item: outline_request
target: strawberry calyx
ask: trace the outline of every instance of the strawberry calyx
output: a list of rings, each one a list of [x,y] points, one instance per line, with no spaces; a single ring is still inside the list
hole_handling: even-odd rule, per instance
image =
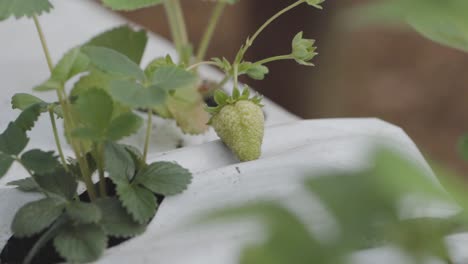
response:
[[[219,113],[226,105],[233,105],[240,101],[249,101],[261,107],[265,106],[261,102],[263,98],[261,95],[255,95],[250,98],[250,89],[246,86],[241,93],[238,88],[234,88],[231,97],[225,92],[219,89],[214,92],[214,100],[218,105],[214,107],[205,107],[205,110],[212,115],[212,117]],[[210,121],[208,124],[211,124],[211,119]]]

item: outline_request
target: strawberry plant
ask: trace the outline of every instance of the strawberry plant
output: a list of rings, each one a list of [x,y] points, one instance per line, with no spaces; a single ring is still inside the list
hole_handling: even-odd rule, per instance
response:
[[[166,9],[178,59],[169,57],[156,58],[143,68],[140,64],[147,44],[147,32],[123,26],[109,30],[71,49],[56,64],[52,61],[46,38],[40,25],[39,16],[52,10],[53,6],[48,0],[0,0],[0,19],[29,17],[34,22],[51,75],[42,83],[32,89],[36,92],[54,92],[57,96],[57,101],[47,102],[34,95],[23,93],[15,94],[11,100],[12,108],[21,112],[0,135],[0,176],[6,175],[13,163],[20,164],[30,177],[8,183],[24,192],[33,192],[41,195],[40,199],[26,204],[18,210],[11,225],[15,238],[34,237],[34,242],[26,256],[18,256],[21,263],[33,263],[37,254],[48,244],[52,243],[59,255],[68,262],[78,263],[94,261],[100,257],[113,239],[127,239],[142,233],[154,216],[163,197],[181,193],[190,185],[192,174],[176,162],[147,161],[153,124],[153,115],[174,119],[184,133],[202,134],[210,123],[222,139],[242,161],[257,159],[260,155],[264,126],[264,120],[260,95],[251,97],[247,87],[241,92],[238,77],[245,74],[254,79],[263,79],[268,72],[266,64],[280,60],[294,60],[299,64],[311,66],[311,61],[316,54],[313,40],[303,38],[300,32],[293,39],[290,53],[253,62],[245,60],[245,55],[262,31],[281,15],[301,5],[317,7],[325,0],[299,0],[274,15],[248,39],[232,62],[224,58],[204,59],[216,26],[226,5],[234,4],[237,0],[220,0],[216,2],[205,33],[195,54],[188,38],[180,0],[103,0],[104,5],[116,10],[133,10],[160,4]],[[216,85],[214,97],[218,106],[204,109],[204,98],[199,88],[201,84],[198,67],[205,64],[219,67],[226,75],[225,79]],[[57,150],[26,149],[35,123],[42,114],[48,115]],[[141,129],[145,130],[145,141],[142,148],[124,144],[120,141]],[[220,90],[231,78],[234,84],[232,96]],[[65,156],[64,145],[68,145],[73,157]],[[58,134],[57,125],[64,125],[64,136]],[[84,185],[87,192],[79,193],[79,185]],[[141,111],[147,115],[145,120],[141,115]]]

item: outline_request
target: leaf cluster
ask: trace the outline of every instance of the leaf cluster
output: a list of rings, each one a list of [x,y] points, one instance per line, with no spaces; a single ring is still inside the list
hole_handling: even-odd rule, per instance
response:
[[[244,264],[283,263],[321,263],[325,264],[350,263],[350,255],[358,251],[386,245],[397,247],[415,263],[422,263],[430,257],[437,257],[445,263],[452,263],[445,239],[450,234],[463,231],[467,221],[468,198],[465,187],[449,174],[441,171],[440,178],[447,189],[448,193],[434,183],[430,176],[417,165],[396,153],[383,149],[376,153],[373,168],[353,173],[349,172],[315,176],[307,180],[303,186],[318,199],[336,223],[337,234],[325,241],[309,228],[314,225],[274,202],[262,202],[243,206],[239,208],[222,210],[211,216],[210,221],[221,218],[258,217],[268,230],[265,242],[252,244],[243,251],[240,262]],[[454,198],[463,209],[460,213],[444,218],[434,218],[426,216],[401,216],[401,205],[408,195],[423,197],[432,201],[452,203]],[[296,205],[305,209],[310,205],[305,203]]]

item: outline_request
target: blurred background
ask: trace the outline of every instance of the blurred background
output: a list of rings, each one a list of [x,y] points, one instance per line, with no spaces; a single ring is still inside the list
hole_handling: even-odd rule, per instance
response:
[[[290,41],[297,32],[304,31],[305,38],[316,38],[319,55],[314,61],[315,68],[298,66],[292,61],[276,62],[269,65],[270,73],[264,81],[243,80],[265,95],[299,116],[305,118],[356,117],[377,117],[402,127],[416,143],[428,158],[440,161],[462,173],[467,173],[468,169],[456,152],[457,139],[468,130],[468,112],[466,107],[468,100],[468,54],[438,45],[422,37],[410,29],[372,26],[362,29],[352,28],[336,19],[341,12],[366,2],[362,0],[342,1],[325,1],[323,12],[312,8],[300,8],[292,11],[277,21],[262,34],[247,56],[251,60],[258,60],[268,56],[289,53]],[[295,0],[270,1],[260,0],[256,1],[242,1],[226,9],[217,30],[213,44],[210,48],[208,57],[221,56],[232,58],[246,38],[273,14]],[[214,4],[210,1],[182,1],[187,19],[191,41],[198,44]],[[157,7],[134,12],[120,14],[165,37],[171,38],[163,8]]]

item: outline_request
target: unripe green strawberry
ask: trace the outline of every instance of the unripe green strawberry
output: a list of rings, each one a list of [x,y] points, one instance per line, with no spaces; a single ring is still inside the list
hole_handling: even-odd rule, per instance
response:
[[[218,135],[225,144],[233,151],[240,161],[248,161],[258,159],[261,154],[261,149],[264,133],[264,117],[261,103],[260,105],[261,98],[257,97],[249,98],[249,92],[246,88],[241,95],[238,90],[235,89],[231,98],[223,92],[219,91],[215,92],[215,100],[219,106],[207,110],[213,114],[210,123],[213,127]]]

